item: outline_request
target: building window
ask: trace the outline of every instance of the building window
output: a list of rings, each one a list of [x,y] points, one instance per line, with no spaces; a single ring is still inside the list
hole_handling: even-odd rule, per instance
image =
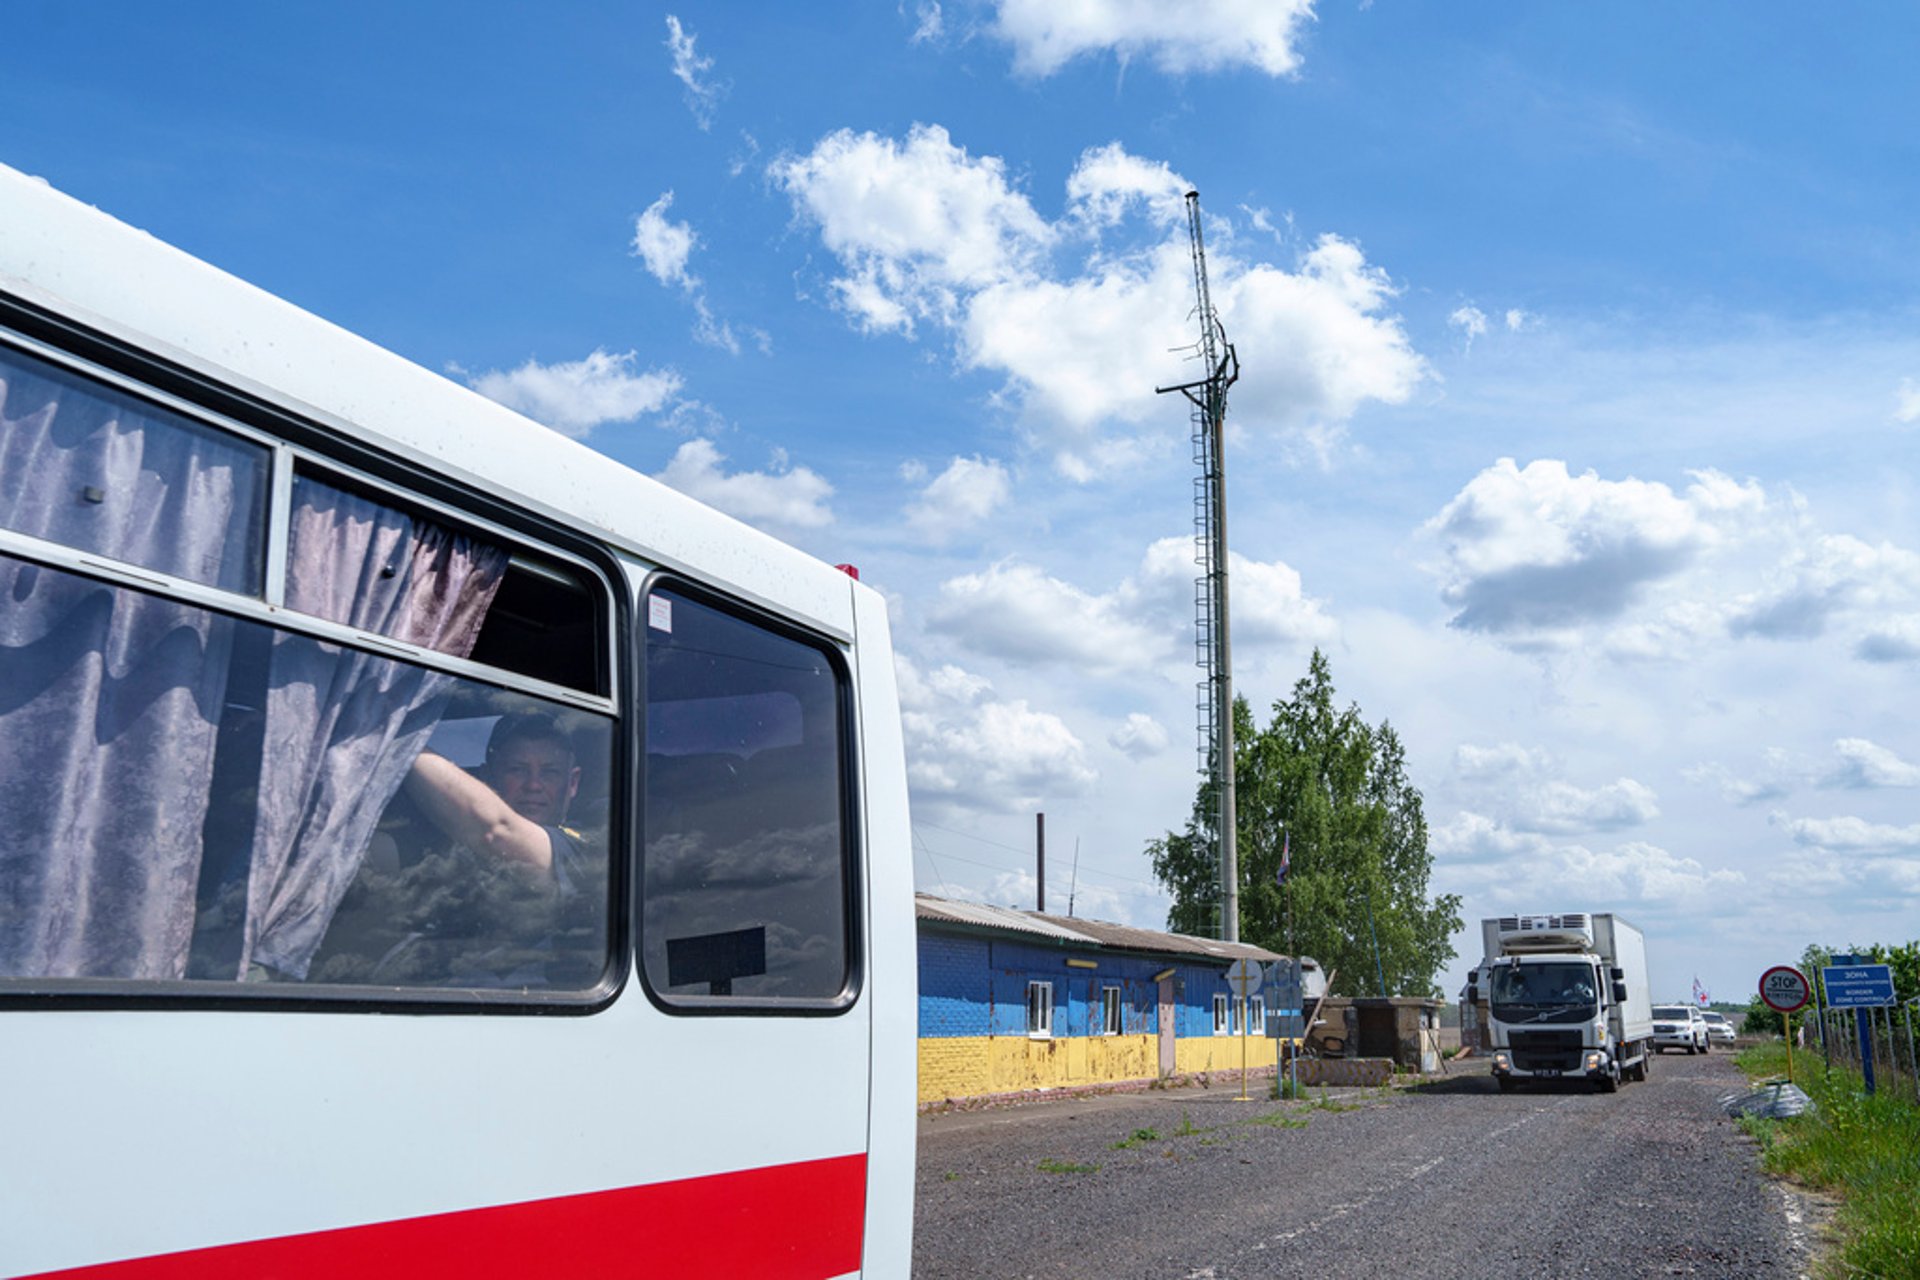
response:
[[[1266,1015],[1263,997],[1255,996],[1248,1000],[1246,1008],[1246,1033],[1252,1035],[1264,1034],[1266,1026]]]
[[[1103,989],[1103,1035],[1115,1036],[1122,1033],[1121,998],[1121,988],[1117,986],[1110,986]]]
[[[1052,982],[1035,981],[1028,984],[1027,993],[1027,1033],[1031,1038],[1050,1038],[1052,1034]]]
[[[1232,1034],[1231,999],[1226,993],[1213,996],[1213,1035],[1228,1035]]]

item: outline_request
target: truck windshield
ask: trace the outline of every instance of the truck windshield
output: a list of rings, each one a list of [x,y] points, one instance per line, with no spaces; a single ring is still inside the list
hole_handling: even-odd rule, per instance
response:
[[[1596,1006],[1594,971],[1590,965],[1576,962],[1500,965],[1493,970],[1490,989],[1491,1012],[1502,1021],[1581,1021],[1593,1016]]]

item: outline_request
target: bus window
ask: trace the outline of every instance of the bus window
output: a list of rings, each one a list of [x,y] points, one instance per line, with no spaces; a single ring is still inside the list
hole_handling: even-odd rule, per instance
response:
[[[827,649],[747,620],[677,590],[657,587],[647,598],[645,847],[642,874],[642,953],[647,981],[668,1002],[704,1003],[710,1000],[832,1002],[844,998],[851,980],[850,834],[846,828],[845,681]]]
[[[0,627],[0,986],[54,982],[272,982],[407,988],[585,991],[599,984],[609,959],[608,782],[614,738],[610,713],[557,703],[512,669],[487,682],[433,666],[435,655],[472,662],[484,636],[505,630],[524,651],[525,619],[494,620],[494,601],[514,572],[515,551],[389,500],[299,476],[291,487],[283,611],[238,593],[222,608],[92,576],[83,551],[223,589],[253,588],[267,521],[260,502],[269,450],[163,414],[136,418],[138,402],[66,372],[21,380],[0,348],[0,460],[36,480],[1,502]],[[590,638],[605,607],[591,597],[553,628],[573,637],[574,684],[604,685]],[[369,651],[304,618],[405,641],[419,658]],[[62,512],[106,491],[102,522]],[[145,523],[118,509],[120,491],[140,496]],[[57,555],[13,535],[69,547]]]
[[[234,593],[258,595],[263,584],[267,449],[100,385],[21,352],[0,346],[0,478],[0,527]]]

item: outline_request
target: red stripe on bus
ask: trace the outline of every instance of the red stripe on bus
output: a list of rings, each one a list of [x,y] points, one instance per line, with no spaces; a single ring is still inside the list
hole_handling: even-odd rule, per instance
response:
[[[750,1277],[771,1280],[820,1280],[861,1269],[867,1156],[858,1155],[240,1243],[43,1273],[39,1280],[264,1280],[307,1275],[376,1280],[450,1275],[469,1280],[527,1280],[531,1277]]]

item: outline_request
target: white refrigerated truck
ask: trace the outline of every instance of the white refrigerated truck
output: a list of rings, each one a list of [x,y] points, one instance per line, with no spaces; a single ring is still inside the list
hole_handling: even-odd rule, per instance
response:
[[[1504,1092],[1527,1080],[1589,1080],[1599,1091],[1612,1092],[1624,1080],[1645,1080],[1651,1056],[1652,1020],[1644,937],[1636,927],[1612,914],[1567,913],[1483,919],[1484,958],[1469,984],[1469,998],[1477,1005],[1485,1001],[1493,1077]]]

